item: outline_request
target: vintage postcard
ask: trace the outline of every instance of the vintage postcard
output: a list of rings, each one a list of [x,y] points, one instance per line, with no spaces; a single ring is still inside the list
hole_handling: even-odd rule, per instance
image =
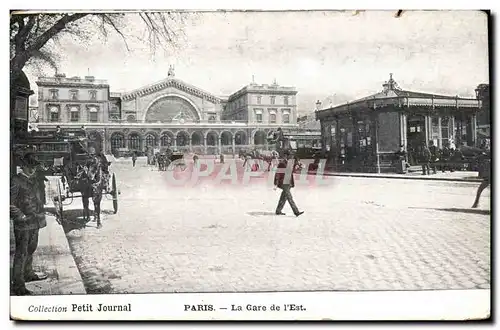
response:
[[[489,12],[480,10],[442,11],[214,10],[10,12],[10,317],[14,320],[468,320],[490,318],[491,260],[490,151]]]

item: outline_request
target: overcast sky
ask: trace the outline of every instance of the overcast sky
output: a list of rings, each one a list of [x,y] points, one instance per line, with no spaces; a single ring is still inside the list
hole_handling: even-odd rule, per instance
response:
[[[336,104],[378,92],[391,73],[403,89],[474,97],[474,88],[480,83],[488,83],[488,49],[487,16],[479,12],[468,11],[438,12],[406,12],[399,18],[394,18],[394,11],[367,11],[355,15],[351,12],[321,12],[317,12],[204,13],[185,27],[186,37],[180,49],[168,56],[160,52],[154,57],[142,44],[131,41],[131,53],[126,50],[119,36],[112,36],[105,44],[97,39],[86,47],[64,38],[60,47],[63,57],[60,68],[68,76],[84,76],[88,73],[109,82],[112,91],[125,91],[134,89],[166,78],[170,63],[175,65],[176,77],[216,95],[227,95],[250,83],[254,74],[256,83],[272,83],[275,78],[279,84],[298,88],[301,112],[314,110],[314,99],[324,100],[333,95],[332,102]],[[131,17],[127,32],[141,37],[142,31],[134,26],[135,19]]]

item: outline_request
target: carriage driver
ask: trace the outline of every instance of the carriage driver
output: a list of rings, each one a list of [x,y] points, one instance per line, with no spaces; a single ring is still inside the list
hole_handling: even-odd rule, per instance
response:
[[[17,154],[16,163],[21,167],[21,172],[12,176],[10,184],[10,217],[13,223],[15,240],[15,251],[13,263],[12,278],[12,294],[17,295],[30,295],[33,293],[27,289],[25,285],[26,282],[37,281],[46,279],[48,275],[41,273],[36,273],[33,269],[33,255],[37,248],[38,244],[39,229],[46,227],[46,221],[42,197],[34,182],[36,168],[39,164],[32,153],[28,153],[23,156]]]

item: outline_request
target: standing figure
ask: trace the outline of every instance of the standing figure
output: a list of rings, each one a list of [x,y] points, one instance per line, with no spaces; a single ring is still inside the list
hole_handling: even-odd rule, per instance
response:
[[[34,176],[34,180],[35,188],[40,197],[40,199],[45,206],[46,202],[45,183],[49,181],[46,176],[45,168],[40,164],[36,166]]]
[[[282,210],[286,202],[288,201],[294,213],[297,217],[304,213],[304,211],[299,211],[299,210],[294,201],[290,189],[294,187],[294,180],[292,171],[293,169],[293,163],[290,169],[290,173],[288,173],[288,163],[290,156],[289,151],[284,151],[283,155],[284,157],[278,165],[278,169],[275,175],[274,182],[275,187],[274,190],[278,188],[282,190],[276,210],[276,215],[285,215]]]
[[[220,163],[223,164],[224,164],[224,156],[221,152],[220,157]]]
[[[436,162],[439,161],[439,152],[438,148],[434,145],[434,141],[432,139],[429,144],[430,144],[429,148],[430,156],[430,167],[432,170],[434,175],[435,174],[437,173],[436,166]]]
[[[132,156],[133,167],[135,167],[136,162],[137,158],[135,151]]]
[[[422,170],[422,174],[425,175],[430,175],[430,167],[431,153],[429,149],[424,143],[421,148],[421,152]]]
[[[17,162],[21,168],[21,172],[15,175],[11,178],[10,189],[10,216],[13,222],[15,241],[15,251],[13,263],[12,280],[12,294],[17,295],[30,295],[33,293],[27,289],[25,283],[27,282],[47,279],[47,275],[42,273],[35,273],[33,269],[33,255],[38,246],[38,241],[39,229],[43,228],[47,225],[42,201],[35,187],[34,180],[35,169],[38,164],[32,154],[27,154],[23,157],[18,157]]]
[[[484,153],[479,156],[478,162],[479,160],[479,175],[482,179],[483,180],[478,188],[476,195],[475,201],[474,202],[472,208],[477,208],[478,206],[480,197],[483,190],[490,185],[490,180],[491,164],[490,155],[486,153]]]

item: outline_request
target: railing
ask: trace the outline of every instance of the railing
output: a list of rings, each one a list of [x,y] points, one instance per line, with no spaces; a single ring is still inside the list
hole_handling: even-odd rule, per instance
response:
[[[39,77],[38,80],[39,82],[54,83],[72,83],[103,84],[108,84],[108,81],[103,79],[91,79],[84,77]]]

